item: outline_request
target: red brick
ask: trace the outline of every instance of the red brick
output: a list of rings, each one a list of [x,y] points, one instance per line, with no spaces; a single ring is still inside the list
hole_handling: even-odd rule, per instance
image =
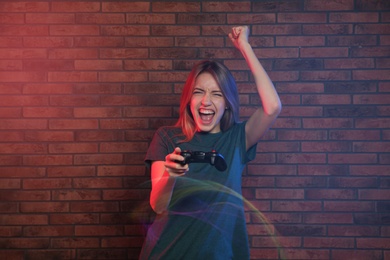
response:
[[[116,94],[121,93],[121,88],[120,84],[116,83],[87,83],[85,84],[79,84],[75,86],[73,86],[73,93],[76,94]]]
[[[79,37],[75,37],[74,40],[74,45],[77,47],[122,47],[126,44],[125,43],[124,39],[121,37],[111,37],[85,36],[81,36]]]
[[[23,157],[23,164],[32,166],[34,165],[38,166],[43,165],[47,166],[50,165],[71,165],[73,161],[71,155],[65,155],[67,156],[59,155],[26,155],[24,156]]]
[[[118,26],[118,25],[113,26],[109,25],[106,25],[101,27],[101,35],[106,36],[126,36],[139,35],[146,36],[150,35],[150,30],[148,25],[122,25]],[[88,35],[93,35],[91,34],[85,34]]]
[[[362,141],[358,142],[354,142],[353,145],[353,151],[356,152],[388,152],[390,151],[390,147],[388,142],[365,142]]]
[[[345,118],[347,119],[341,118],[342,119],[336,118],[320,118],[322,119],[315,118],[311,119],[307,118],[308,119],[304,118],[303,120],[302,118],[303,124],[303,128],[351,128],[353,123],[351,119]]]
[[[365,249],[363,250],[355,249],[345,250],[340,249],[336,250],[332,250],[332,256],[336,259],[348,259],[363,260],[370,259],[374,260],[378,260],[382,259],[382,255],[381,251],[377,250],[369,250]]]
[[[352,236],[350,237],[356,236],[360,237],[361,236],[378,236],[380,232],[379,228],[374,226],[350,226],[330,225],[328,228],[329,235],[332,236]]]
[[[118,236],[123,235],[123,227],[121,226],[112,226],[96,225],[80,226],[80,225],[75,227],[75,235],[78,236],[92,236],[96,237],[103,236]]]
[[[72,85],[70,84],[41,84],[37,83],[37,84],[32,83],[30,84],[28,83],[23,85],[23,93],[26,94],[71,94],[72,92]]]
[[[273,189],[267,189],[263,188],[261,189],[256,189],[256,199],[289,199],[293,200],[302,199],[304,198],[304,193],[303,189],[277,189],[279,190]]]
[[[98,80],[98,76],[96,72],[81,72],[73,71],[71,72],[48,72],[48,81],[51,82],[95,82]]]
[[[153,25],[151,29],[151,35],[156,36],[188,36],[192,35],[193,36],[200,35],[200,27],[198,26],[193,26],[167,25]]]
[[[78,176],[76,177],[89,176],[95,176],[95,167],[93,166],[61,166],[55,167],[48,167],[47,171],[48,173],[48,177],[71,177]]]
[[[328,154],[328,162],[331,164],[373,164],[377,163],[378,159],[377,160],[377,155],[373,154],[360,154],[362,153],[356,154],[343,154],[339,153],[341,154]]]
[[[24,136],[23,132],[19,131],[6,131],[2,130],[1,132],[0,139],[1,142],[20,142],[24,140]]]
[[[360,190],[359,193],[359,199],[366,200],[388,200],[388,199],[390,196],[390,190],[380,190],[367,189],[363,190]]]
[[[126,60],[124,63],[124,69],[127,70],[138,70],[142,69],[149,70],[168,70],[172,69],[172,62],[168,60]]]
[[[355,201],[325,201],[324,204],[324,210],[330,212],[340,211],[357,212],[371,212],[375,210],[375,205],[373,202]],[[329,199],[332,196],[328,196]]]
[[[352,32],[352,25],[348,24],[322,24],[308,25],[304,24],[306,25],[302,25],[302,31],[304,35],[332,35],[347,34],[351,34]]]
[[[21,187],[21,180],[19,179],[11,179],[3,178],[1,183],[0,184],[0,189],[17,189]],[[4,164],[3,164],[1,165],[6,165]]]
[[[71,188],[72,186],[71,179],[61,179],[55,178],[57,179],[27,179],[23,180],[23,189],[54,189],[67,188]]]
[[[313,175],[317,176],[318,175],[323,176],[332,175],[346,175],[348,172],[348,167],[344,165],[299,165],[297,170],[299,175]]]
[[[119,203],[114,201],[107,202],[107,201],[92,201],[87,202],[79,201],[75,201],[70,203],[70,211],[73,212],[118,212],[119,210]]]
[[[375,64],[374,59],[368,58],[352,58],[347,60],[343,59],[328,59],[324,61],[324,67],[327,69],[347,69],[370,68],[374,68]]]
[[[289,24],[285,25],[253,25],[252,28],[252,34],[255,35],[294,35],[301,34],[301,27],[300,25],[292,24]]]
[[[70,248],[74,249],[83,248],[98,248],[100,243],[99,242],[99,238],[90,238],[86,237],[82,238],[72,237],[65,237],[63,238],[54,238],[51,240],[52,248]]]
[[[27,35],[34,36],[47,36],[49,31],[48,28],[50,28],[46,25],[0,25],[0,36],[10,36],[10,35],[14,36],[18,35],[19,36],[23,36]]]
[[[330,259],[330,251],[326,249],[297,249],[293,248],[295,249],[287,249],[283,250],[286,259],[295,259],[299,260],[306,259]]]
[[[350,130],[330,130],[329,133],[329,140],[366,140],[364,141],[371,140],[379,140],[380,138],[380,132],[376,130],[352,130],[348,129]]]
[[[93,178],[77,178],[73,179],[73,187],[78,189],[95,188],[121,188],[122,186],[122,180],[119,178],[99,178],[95,177]]]
[[[353,217],[352,212],[347,212],[349,213],[308,213],[303,216],[303,223],[318,224],[325,224],[323,223],[330,224],[352,224],[353,222]]]
[[[107,165],[109,166],[99,166],[97,175],[100,176],[144,176],[145,172],[145,168],[142,166],[120,166],[122,165],[116,166],[111,166]]]
[[[31,201],[27,202],[21,202],[20,205],[20,211],[24,213],[46,213],[51,212],[55,213],[62,212],[69,212],[69,203],[67,202],[51,202],[47,201],[43,202],[34,202]]]
[[[4,247],[5,248],[17,249],[24,248],[37,248],[41,249],[46,248],[49,246],[49,239],[47,238],[8,238],[6,239],[0,238],[0,242]]]
[[[96,129],[98,128],[98,124],[97,120],[93,119],[51,119],[49,122],[49,128],[52,129]]]
[[[355,243],[353,238],[335,238],[327,237],[329,238],[319,237],[312,237],[310,238],[304,238],[303,244],[305,247],[312,248],[354,248],[354,243]]]
[[[120,236],[122,237],[106,237],[102,238],[101,244],[103,248],[109,247],[112,248],[120,248],[137,247],[141,247],[143,243],[142,240],[141,240],[136,237],[126,237]]]
[[[73,200],[79,201],[88,200],[99,200],[101,197],[101,192],[98,190],[86,190],[78,189],[76,190],[56,190],[52,192],[52,196],[53,200],[66,200],[64,201]]]
[[[378,13],[362,12],[352,13],[354,12],[339,12],[337,13],[330,13],[329,16],[329,22],[332,23],[341,23],[339,22],[346,23],[376,23],[379,21],[379,17]]]
[[[49,236],[52,237],[65,236],[69,236],[73,235],[74,231],[74,227],[72,226],[26,226],[28,227],[24,227],[23,234],[24,236],[31,237],[31,236],[36,237],[45,237]]]
[[[298,153],[300,154],[294,153],[282,153],[277,156],[277,163],[286,164],[292,163],[293,164],[297,163],[308,164],[326,163],[326,154],[322,153],[315,153],[317,154],[309,153]]]
[[[26,37],[23,41],[23,43],[25,47],[43,47],[68,48],[72,47],[73,43],[73,39],[70,37],[55,37],[49,36],[45,37],[39,36],[41,37],[36,37],[32,36],[34,37]]]
[[[372,188],[377,187],[377,181],[376,177],[357,177],[353,176],[355,177],[332,177],[329,181],[329,182],[330,187],[339,188],[337,187],[342,187],[367,188]]]
[[[356,238],[356,240],[357,248],[362,249],[382,249],[387,248],[390,243],[390,238]]]
[[[310,2],[306,3],[305,7],[309,10],[311,11],[315,10],[326,11],[338,10],[338,11],[342,10],[344,11],[349,10],[353,10],[354,6],[354,2],[351,0],[333,1],[319,0],[321,1]]]
[[[289,247],[287,248],[294,247],[298,247],[302,245],[301,239],[298,237],[286,237],[280,236],[278,237],[264,236],[262,237],[254,237],[252,241],[252,245],[255,247],[267,247],[265,248],[282,247],[284,248]]]
[[[98,74],[99,82],[142,82],[147,80],[147,74],[144,72],[99,72]],[[94,80],[89,80],[92,81]]]
[[[59,250],[54,249],[46,250],[48,249],[37,250],[31,249],[33,250],[28,250],[28,252],[26,252],[27,257],[31,259],[42,259],[46,258],[55,259],[74,259],[75,257],[75,251],[74,249],[64,250],[59,249]]]
[[[385,105],[388,104],[388,101],[390,97],[390,95],[385,94],[377,95],[369,95],[365,94],[367,95],[354,95],[353,99],[353,103],[356,104],[377,104],[377,105],[381,104]]]
[[[73,141],[74,139],[74,135],[72,131],[25,131],[24,136],[25,140],[28,141],[47,141],[54,142],[69,141]]]
[[[20,144],[4,144],[2,145],[2,149],[0,150],[0,154],[43,154],[47,152],[47,146],[43,144],[34,144],[22,143]]]
[[[329,46],[350,46],[348,47],[355,46],[371,46],[376,44],[376,38],[375,36],[371,36],[363,35],[365,36],[355,35],[341,35],[339,36],[329,36],[327,40]],[[346,62],[348,61],[344,60],[340,59],[340,61]]]
[[[273,201],[272,203],[272,207],[273,211],[282,211],[295,212],[299,211],[300,212],[304,212],[321,211],[322,206],[321,202],[313,201],[288,201],[286,200],[282,201],[278,200],[280,201]]]
[[[55,2],[51,4],[51,10],[55,12],[81,12],[85,13],[90,12],[98,12],[102,9],[100,9],[100,4],[97,2]]]
[[[23,14],[5,13],[7,14],[3,14],[1,18],[0,16],[0,20],[1,24],[23,24],[24,22],[24,16]]]
[[[44,82],[46,79],[45,73],[39,71],[35,72],[26,72],[28,71],[22,72],[10,71],[8,72],[0,72],[0,78],[1,76],[3,82]]]
[[[148,124],[147,119],[121,119],[123,120],[117,119],[102,119],[104,120],[100,120],[100,128],[103,129],[144,129],[148,127]]]
[[[91,130],[87,130],[83,131],[77,131],[75,134],[75,140],[83,142],[84,141],[117,141],[122,140],[124,139],[123,134],[123,133],[116,131],[106,130],[108,131],[100,130],[95,130],[97,131]]]
[[[121,70],[122,68],[122,61],[110,60],[103,60],[105,61],[97,60],[77,60],[75,61],[74,62],[74,66],[76,70]]]
[[[277,19],[279,23],[307,23],[311,24],[318,23],[322,23],[326,22],[327,18],[325,13],[280,13],[277,15]]]
[[[324,188],[327,184],[325,178],[311,177],[276,177],[275,184],[276,187],[285,187],[283,188],[290,187],[304,187],[302,188],[309,187]]]
[[[250,2],[236,2],[232,1],[227,3],[219,2],[207,2],[203,3],[202,7],[202,11],[207,12],[228,12],[232,13],[237,12],[249,12],[251,7]]]
[[[156,2],[152,3],[152,11],[155,12],[199,12],[200,10],[201,5],[200,3],[192,2],[177,2],[179,3],[171,2]]]
[[[25,19],[27,24],[50,24],[48,25],[55,24],[71,24],[75,23],[75,16],[74,14],[70,14],[56,13],[55,14],[51,13],[26,13],[26,17]]]
[[[137,59],[146,58],[144,59],[148,58],[148,49],[144,48],[117,48],[113,49],[107,48],[106,49],[102,49],[100,52],[100,58],[107,59],[125,59],[127,58],[132,59],[136,58]]]
[[[174,14],[160,14],[150,13],[144,14],[146,13],[138,14],[134,13],[128,14],[126,14],[126,19],[127,23],[132,24],[175,24],[176,19]],[[179,14],[179,18],[180,16],[182,14]]]
[[[94,107],[92,108],[74,108],[74,117],[77,118],[117,118],[121,116],[122,114],[121,109],[116,107],[110,108],[111,107],[103,108],[98,108]]]
[[[48,225],[48,219],[47,215],[41,214],[16,214],[18,215],[12,214],[2,214],[1,218],[0,216],[0,221],[1,225]]]
[[[142,12],[149,12],[150,8],[150,4],[151,3],[139,1],[141,2],[103,2],[102,5],[102,11],[111,13],[112,12],[135,12],[133,13]]]
[[[289,165],[274,165],[270,164],[272,165],[249,165],[248,168],[248,174],[251,175],[296,175],[297,170],[295,166]]]
[[[25,107],[27,108],[23,108],[23,116],[26,118],[57,118],[68,118],[73,117],[73,110],[70,108],[63,108],[43,107]]]
[[[272,13],[268,13],[268,14],[264,13],[258,14],[248,13],[245,15],[243,15],[239,13],[234,13],[232,14],[228,13],[227,16],[227,23],[230,24],[234,25],[239,24],[263,24],[274,23],[276,20],[276,15]]]
[[[121,154],[86,154],[84,155],[75,155],[74,158],[74,164],[77,165],[93,165],[112,164],[121,164],[123,161],[123,155]]]

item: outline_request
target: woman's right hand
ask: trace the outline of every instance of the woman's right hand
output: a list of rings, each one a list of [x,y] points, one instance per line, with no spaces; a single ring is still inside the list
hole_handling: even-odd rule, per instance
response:
[[[189,169],[188,163],[184,165],[184,166],[177,162],[178,161],[183,161],[184,157],[180,155],[181,151],[180,147],[176,147],[174,151],[170,154],[168,154],[165,158],[165,167],[170,176],[174,177],[183,176]]]

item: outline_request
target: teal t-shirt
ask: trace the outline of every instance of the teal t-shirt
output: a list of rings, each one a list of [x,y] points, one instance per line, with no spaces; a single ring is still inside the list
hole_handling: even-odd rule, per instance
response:
[[[141,254],[139,259],[224,259],[249,259],[249,250],[241,187],[241,174],[247,162],[254,159],[256,152],[256,145],[246,151],[245,136],[245,122],[233,125],[228,131],[216,133],[196,133],[191,142],[182,142],[183,138],[180,128],[172,127],[164,127],[157,129],[145,158],[147,166],[153,161],[165,161],[165,156],[173,151],[176,146],[184,150],[209,152],[214,150],[223,155],[228,168],[224,171],[219,171],[213,166],[207,163],[190,163],[188,172],[183,176],[176,179],[169,210],[165,214],[158,215],[149,229]]]

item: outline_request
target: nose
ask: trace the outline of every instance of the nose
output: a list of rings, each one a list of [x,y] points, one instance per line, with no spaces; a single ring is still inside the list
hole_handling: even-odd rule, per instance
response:
[[[211,104],[211,97],[210,93],[206,92],[203,97],[202,99],[202,103],[203,105],[207,105]]]

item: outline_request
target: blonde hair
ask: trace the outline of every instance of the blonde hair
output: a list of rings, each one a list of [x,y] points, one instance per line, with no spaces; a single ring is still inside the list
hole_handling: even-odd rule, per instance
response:
[[[236,83],[231,73],[227,67],[220,63],[213,61],[206,60],[198,63],[194,66],[188,77],[184,86],[181,98],[179,113],[179,118],[175,126],[181,127],[182,131],[185,136],[184,142],[191,140],[196,132],[196,125],[190,110],[190,106],[194,85],[197,78],[201,73],[207,72],[211,74],[218,84],[225,99],[227,108],[220,122],[221,130],[225,131],[230,128],[234,124],[239,122],[239,98]]]

